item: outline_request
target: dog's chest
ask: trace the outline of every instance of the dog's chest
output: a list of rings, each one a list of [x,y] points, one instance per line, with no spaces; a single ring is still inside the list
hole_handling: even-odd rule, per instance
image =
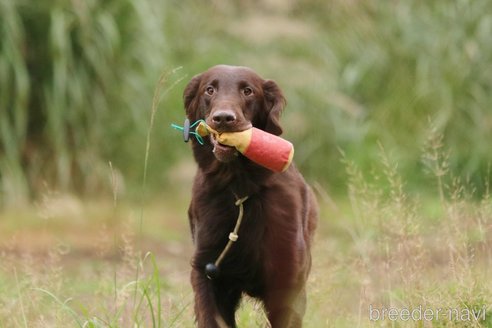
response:
[[[264,241],[265,222],[260,201],[254,197],[252,197],[244,202],[242,217],[239,206],[210,201],[202,207],[202,213],[198,215],[196,222],[197,227],[195,236],[197,241],[196,247],[198,251],[208,257],[205,261],[214,261],[223,251],[229,241],[230,234],[237,228],[237,240],[232,243],[221,264],[221,271],[244,275],[248,275],[257,270],[261,266]],[[236,225],[241,218],[239,226]]]

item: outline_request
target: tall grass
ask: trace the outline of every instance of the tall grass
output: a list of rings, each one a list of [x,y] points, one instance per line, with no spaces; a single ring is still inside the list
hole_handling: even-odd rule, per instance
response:
[[[425,193],[411,195],[406,191],[408,187],[399,172],[398,163],[380,146],[380,159],[370,175],[365,173],[352,161],[345,160],[349,182],[348,186],[350,205],[353,215],[348,223],[341,224],[349,233],[353,245],[342,262],[351,263],[347,270],[357,272],[355,283],[351,279],[342,286],[348,290],[350,285],[358,291],[359,309],[357,316],[352,312],[354,322],[382,326],[419,327],[429,325],[433,327],[492,327],[491,306],[492,286],[487,279],[492,262],[490,238],[492,219],[489,185],[485,182],[483,188],[485,192],[481,199],[477,201],[474,194],[478,188],[469,182],[461,181],[450,168],[446,149],[442,142],[443,136],[431,128],[423,153],[423,160],[426,167],[428,186],[436,191],[429,202]],[[477,320],[444,314],[438,319],[402,320],[392,321],[387,318],[370,321],[370,308],[383,309],[419,309],[442,309],[443,313],[450,309],[455,309],[456,313],[465,310],[485,311],[486,315]]]
[[[3,288],[5,294],[1,296],[2,309],[0,313],[1,324],[10,327],[18,326],[27,327],[164,327],[172,327],[172,320],[176,322],[180,319],[181,313],[163,313],[164,307],[161,300],[163,288],[156,260],[153,254],[148,253],[142,261],[141,275],[137,281],[130,280],[128,276],[124,276],[125,267],[120,265],[118,274],[121,280],[114,291],[117,297],[112,297],[112,291],[110,274],[99,273],[99,279],[105,279],[98,282],[90,280],[80,283],[80,285],[86,284],[92,288],[87,297],[90,301],[86,303],[80,295],[74,298],[65,296],[70,292],[67,285],[69,277],[63,275],[55,277],[48,276],[50,270],[62,270],[58,263],[51,263],[46,268],[49,272],[39,271],[30,271],[26,265],[18,275],[16,267],[21,263],[16,262],[12,272],[3,272],[3,266],[1,280],[6,278],[2,275],[10,273],[14,275],[15,294],[10,294],[10,288]],[[98,279],[86,275],[83,279]],[[138,296],[133,301],[133,292]],[[36,265],[37,269],[44,269]],[[36,263],[25,263],[31,265]]]
[[[400,161],[400,170],[413,188],[420,188],[424,178],[419,162],[420,150],[425,142],[428,116],[435,121],[452,153],[449,164],[458,175],[472,179],[477,185],[486,178],[487,166],[492,159],[486,140],[492,137],[492,116],[490,111],[492,80],[491,81],[492,45],[487,39],[492,26],[492,3],[488,1],[402,1],[394,2],[336,1],[329,4],[319,1],[303,1],[298,8],[298,13],[316,22],[321,32],[313,38],[311,50],[305,50],[319,74],[324,76],[324,85],[307,83],[305,88],[299,87],[302,108],[311,118],[308,125],[324,138],[316,138],[319,147],[311,147],[310,153],[305,155],[307,169],[315,167],[317,176],[323,173],[322,163],[326,153],[322,150],[329,146],[331,139],[360,164],[363,170],[367,169],[376,158],[378,140],[394,151]],[[307,130],[303,138],[309,138]],[[335,165],[335,170],[344,168]]]
[[[478,200],[473,194],[477,188],[469,182],[461,181],[448,166],[447,150],[438,131],[430,128],[422,156],[428,188],[436,191],[430,199],[426,193],[410,194],[392,152],[379,144],[378,159],[370,173],[365,172],[346,155],[344,162],[348,178],[348,197],[332,200],[320,192],[321,216],[313,253],[313,268],[308,284],[308,310],[304,321],[306,327],[492,327],[492,285],[489,278],[492,265],[492,205],[488,183],[483,187],[486,193]],[[26,228],[10,236],[4,231],[10,229],[8,222],[19,222],[19,213],[4,213],[0,235],[5,242],[0,253],[0,322],[8,326],[44,327],[48,326],[117,327],[193,327],[192,293],[188,278],[191,249],[186,222],[175,218],[186,210],[186,200],[174,195],[146,208],[146,221],[142,231],[137,231],[138,215],[124,204],[98,205],[91,210],[88,202],[77,215],[87,219],[74,228],[77,216],[72,211],[50,208],[64,204],[41,204],[47,217],[44,227],[24,245],[16,238],[39,225],[39,217],[29,211],[23,220]],[[475,320],[471,318],[442,315],[439,320],[370,320],[369,309],[417,309],[486,310],[486,315]],[[239,327],[264,326],[267,318],[260,304],[246,298],[237,314]],[[51,236],[50,248],[40,252],[34,242],[46,235]],[[87,232],[83,238],[89,240],[89,249],[80,249],[80,228]],[[154,249],[151,254],[144,249]],[[147,254],[140,258],[141,251]]]
[[[487,140],[492,138],[491,91],[492,45],[489,41],[491,2],[486,0],[445,2],[437,1],[403,1],[388,3],[307,0],[281,3],[263,1],[253,4],[234,4],[227,1],[215,1],[211,4],[192,1],[121,0],[76,2],[67,0],[32,4],[27,1],[2,0],[0,4],[1,47],[0,52],[0,177],[4,204],[28,197],[47,189],[79,191],[111,190],[101,177],[107,174],[107,163],[110,159],[129,185],[136,186],[141,177],[136,173],[141,154],[134,150],[144,147],[148,115],[142,113],[150,107],[153,86],[160,72],[183,65],[183,75],[191,76],[216,63],[250,65],[265,77],[276,79],[285,92],[289,104],[283,119],[287,137],[296,143],[296,160],[305,174],[336,191],[343,191],[345,175],[336,148],[340,147],[366,171],[377,158],[377,141],[384,143],[398,158],[402,174],[409,182],[411,189],[418,189],[425,180],[419,163],[420,150],[424,144],[428,117],[435,121],[452,153],[449,164],[458,175],[479,182],[486,178],[487,165],[492,159]],[[166,129],[157,129],[156,148],[161,151],[149,165],[151,181],[166,182],[165,170],[182,158],[188,149],[176,145],[176,135]],[[164,126],[183,117],[181,97],[183,82],[169,96],[165,104],[167,114],[156,117],[156,126]]]
[[[7,202],[25,199],[43,190],[45,184],[57,190],[91,192],[109,187],[101,182],[107,171],[107,163],[110,158],[117,169],[133,165],[140,154],[131,153],[133,135],[145,135],[148,115],[141,115],[149,108],[153,85],[165,63],[158,55],[164,48],[164,37],[160,29],[162,22],[161,9],[158,2],[136,1],[58,1],[38,2],[3,0],[0,4],[0,28],[2,44],[0,51],[0,128],[1,142],[0,173],[2,188],[2,201]],[[114,139],[124,142],[115,144]]]

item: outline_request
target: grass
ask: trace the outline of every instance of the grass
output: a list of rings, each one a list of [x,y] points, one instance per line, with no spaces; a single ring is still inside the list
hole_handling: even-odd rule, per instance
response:
[[[25,215],[35,220],[23,221],[33,223],[22,226],[17,232],[7,231],[7,236],[14,236],[3,246],[1,278],[3,310],[0,321],[7,326],[16,326],[24,316],[30,327],[63,326],[68,320],[73,326],[84,325],[89,322],[96,326],[130,326],[134,323],[145,326],[159,327],[159,321],[170,316],[161,312],[169,301],[172,282],[185,268],[187,261],[179,256],[186,244],[183,238],[175,235],[176,229],[184,233],[186,229],[186,221],[176,219],[176,214],[160,206],[157,213],[151,213],[154,206],[147,207],[146,218],[151,228],[169,232],[164,234],[165,243],[161,243],[163,236],[157,236],[145,228],[142,233],[145,238],[142,248],[153,249],[161,260],[157,263],[153,254],[136,249],[136,230],[139,214],[128,208],[114,211],[111,203],[88,205],[79,204],[79,215],[90,218],[74,225],[74,211],[58,208],[55,216],[41,217],[37,210]],[[25,316],[15,310],[19,301],[25,305]],[[134,280],[137,265],[141,265],[138,280]],[[170,213],[165,218],[168,223],[163,225],[161,213]],[[14,270],[17,274],[17,282],[9,279],[14,277]],[[59,206],[63,206],[61,201],[54,201]],[[12,281],[14,289],[7,287]],[[72,216],[72,220],[67,220],[65,216]],[[40,226],[36,220],[44,220]],[[174,262],[175,268],[169,267]],[[80,235],[82,229],[85,235]]]
[[[473,196],[473,186],[462,183],[448,170],[439,135],[428,141],[425,158],[429,173],[429,182],[436,189],[434,196],[410,195],[391,156],[380,145],[380,160],[370,175],[364,174],[349,158],[344,159],[348,177],[348,197],[332,199],[322,188],[317,188],[321,209],[320,223],[313,252],[314,261],[308,287],[308,310],[305,320],[305,327],[492,327],[492,285],[489,278],[492,261],[492,204],[488,190],[480,201]],[[0,224],[1,251],[0,280],[0,322],[9,327],[66,327],[68,322],[73,327],[193,327],[192,293],[189,281],[189,260],[192,250],[185,213],[188,199],[187,187],[183,190],[145,203],[145,217],[140,232],[138,205],[117,202],[116,207],[111,199],[95,202],[86,202],[61,194],[47,195],[42,203],[19,212],[3,212]],[[443,315],[437,320],[381,320],[371,321],[369,309],[420,309],[456,311],[457,315]],[[265,325],[265,316],[260,305],[246,298],[237,314],[240,327],[253,327]],[[474,321],[470,311],[485,311],[486,315]],[[190,187],[192,172],[180,184]]]

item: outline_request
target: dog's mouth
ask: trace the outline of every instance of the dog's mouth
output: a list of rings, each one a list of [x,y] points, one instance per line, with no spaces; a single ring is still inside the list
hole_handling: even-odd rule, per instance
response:
[[[217,160],[224,163],[228,163],[232,161],[238,157],[239,153],[234,147],[224,145],[218,142],[215,135],[211,133],[210,138],[210,140],[213,146],[213,153]]]

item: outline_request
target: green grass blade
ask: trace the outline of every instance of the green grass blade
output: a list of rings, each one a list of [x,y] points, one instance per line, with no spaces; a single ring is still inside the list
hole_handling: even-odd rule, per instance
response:
[[[68,299],[64,302],[63,302],[55,295],[49,291],[41,288],[34,288],[32,289],[43,293],[50,297],[53,300],[58,304],[69,314],[70,314],[80,328],[83,328],[84,326],[81,321],[78,315],[71,307],[67,305],[67,302],[71,300],[69,299]]]

